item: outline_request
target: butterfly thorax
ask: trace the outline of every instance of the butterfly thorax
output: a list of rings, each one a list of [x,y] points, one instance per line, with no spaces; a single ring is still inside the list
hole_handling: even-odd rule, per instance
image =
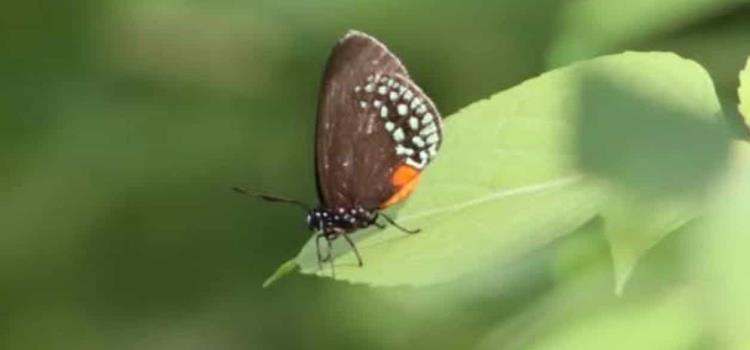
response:
[[[378,214],[376,210],[369,210],[360,206],[349,207],[327,208],[321,207],[313,209],[307,214],[307,223],[310,230],[316,232],[320,232],[328,236],[336,236],[340,234],[350,233],[359,229],[367,227],[374,223]]]

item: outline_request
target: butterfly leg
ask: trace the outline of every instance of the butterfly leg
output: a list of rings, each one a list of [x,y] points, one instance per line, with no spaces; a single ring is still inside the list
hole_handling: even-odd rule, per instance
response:
[[[325,237],[324,233],[320,233],[315,236],[317,254],[319,270],[323,270],[322,264],[325,260],[322,255],[321,252],[320,239]]]
[[[327,236],[325,236],[327,242],[328,248],[328,255],[326,259],[329,262],[331,270],[332,277],[335,278],[335,270],[333,254],[332,239]]]
[[[381,216],[392,225],[402,231],[409,234],[414,234],[418,233],[422,230],[420,229],[415,229],[413,230],[407,229],[403,227],[396,223],[393,219],[386,215],[382,213],[379,213],[379,216]]]
[[[358,261],[358,266],[361,267],[363,266],[363,262],[359,252],[356,246],[349,236],[348,234],[343,234],[343,236],[347,242],[351,247]]]
[[[331,237],[324,233],[320,233],[315,236],[316,238],[316,249],[317,247],[319,266],[322,268],[319,263],[329,262],[332,258],[332,241],[337,237]],[[325,255],[321,254],[321,249],[320,240],[325,238],[327,245],[327,250]]]

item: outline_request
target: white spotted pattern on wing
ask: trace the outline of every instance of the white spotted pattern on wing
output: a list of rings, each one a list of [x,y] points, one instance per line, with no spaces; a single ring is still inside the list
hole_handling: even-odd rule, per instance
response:
[[[396,148],[395,148],[397,155],[404,155],[411,156],[416,153],[414,150],[414,149],[406,147],[401,144],[397,144]]]
[[[397,112],[399,115],[400,116],[405,116],[407,115],[409,111],[408,106],[405,105],[407,104],[399,104],[397,107]]]
[[[397,128],[392,134],[394,141],[395,141],[400,144],[402,140],[403,141],[405,137],[405,136],[404,132],[402,128]]]
[[[417,146],[417,147],[422,148],[425,146],[425,141],[419,136],[414,136],[412,139],[412,143]]]
[[[437,155],[437,144],[433,144],[429,147],[428,151],[430,155],[430,157],[434,157],[433,158]]]
[[[404,100],[408,102],[409,101],[413,98],[413,92],[411,90],[407,90],[404,94]]]
[[[418,97],[415,97],[411,102],[410,108],[414,109],[418,108],[418,106],[422,105],[422,99]]]
[[[389,94],[389,97],[391,101],[397,101],[399,96],[397,92],[392,90]]]
[[[417,169],[422,169],[433,159],[437,156],[440,139],[439,122],[436,111],[428,99],[422,96],[422,92],[411,88],[409,83],[400,83],[400,78],[391,77],[380,74],[370,74],[362,85],[357,85],[353,88],[358,105],[361,109],[366,110],[370,119],[366,127],[366,134],[374,133],[379,120],[384,120],[383,128],[388,132],[395,143],[394,152],[409,165]],[[375,115],[380,118],[374,120]],[[371,105],[374,109],[368,109]]]
[[[409,125],[412,130],[418,130],[419,126],[419,123],[416,117],[410,117],[409,120]]]
[[[428,125],[419,131],[420,135],[429,135],[434,133],[437,132],[437,128],[434,123],[428,124]]]
[[[431,145],[435,144],[439,141],[439,137],[436,132],[428,136],[426,140],[426,143]]]

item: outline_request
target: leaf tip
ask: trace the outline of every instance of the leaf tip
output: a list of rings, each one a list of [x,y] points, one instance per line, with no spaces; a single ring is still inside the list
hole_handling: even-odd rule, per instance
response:
[[[629,280],[634,268],[636,262],[627,262],[629,263],[616,264],[614,271],[615,274],[614,279],[614,292],[617,297],[622,297],[624,293],[624,290]]]
[[[262,288],[267,288],[274,283],[289,274],[298,270],[299,266],[295,259],[290,259],[292,260],[287,261],[279,266],[274,273],[265,280],[262,285]]]

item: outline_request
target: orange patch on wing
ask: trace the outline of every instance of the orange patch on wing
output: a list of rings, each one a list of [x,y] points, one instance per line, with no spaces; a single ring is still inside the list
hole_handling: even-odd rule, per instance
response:
[[[397,191],[380,206],[380,208],[385,208],[395,204],[407,198],[415,189],[419,181],[420,175],[420,171],[408,165],[400,165],[393,173],[391,177],[391,182],[393,186],[397,188]]]

